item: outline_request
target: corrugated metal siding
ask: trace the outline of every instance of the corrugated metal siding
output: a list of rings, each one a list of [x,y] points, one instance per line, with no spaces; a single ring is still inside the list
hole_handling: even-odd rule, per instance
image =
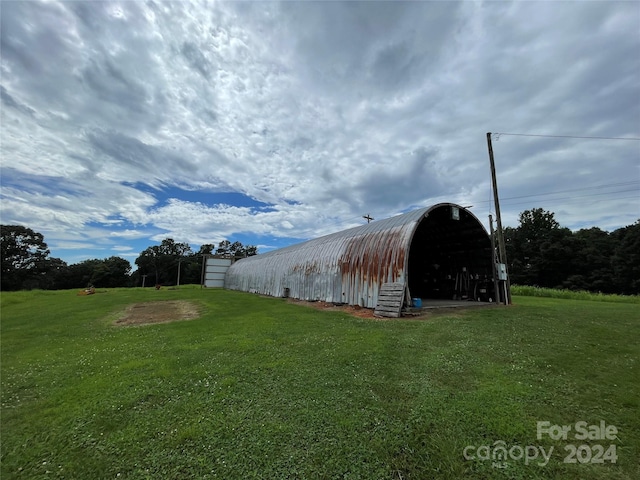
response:
[[[371,308],[375,308],[380,286],[388,282],[406,282],[408,256],[412,237],[419,223],[433,206],[418,210],[273,251],[237,261],[227,271],[225,282],[226,288],[282,297],[288,287],[290,297],[301,299],[344,303]]]
[[[232,263],[232,259],[226,258],[208,257],[205,261],[204,286],[208,288],[213,288],[217,287],[219,288],[224,287],[226,273]]]

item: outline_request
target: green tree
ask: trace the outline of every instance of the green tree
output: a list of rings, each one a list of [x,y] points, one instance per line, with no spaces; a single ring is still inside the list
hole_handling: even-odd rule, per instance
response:
[[[194,254],[182,260],[182,265],[181,284],[199,284],[201,280],[202,270],[202,266],[203,256],[200,254]]]
[[[181,260],[193,254],[188,243],[183,243],[175,242],[172,238],[163,239],[160,245],[152,246],[145,249],[135,261],[141,275],[144,274],[152,276],[145,285],[162,284],[173,284],[177,279],[178,267]]]
[[[227,240],[222,240],[224,241],[221,241],[217,249],[216,250],[216,254],[222,256],[227,256],[231,255],[231,244],[232,243]]]
[[[548,250],[552,232],[559,228],[559,224],[555,219],[553,213],[537,208],[519,213],[519,227],[505,229],[505,241],[512,283],[530,285],[542,285],[541,280],[543,266],[541,261],[543,244]]]
[[[194,253],[188,256],[183,257],[181,264],[181,284],[199,284],[202,279],[203,256],[216,254],[217,255],[231,257],[241,257],[255,255],[257,254],[257,247],[253,246],[244,246],[241,242],[235,241],[233,243],[227,240],[223,240],[216,249],[214,244],[205,244],[201,245],[197,253]]]
[[[195,254],[199,256],[212,254],[215,248],[215,244],[203,244],[202,246],[201,244],[199,251]]]
[[[106,259],[98,261],[91,273],[89,283],[98,287],[109,288],[129,286],[130,281],[131,265],[129,261],[120,257],[113,256]]]
[[[88,259],[71,265],[69,264],[67,277],[64,286],[58,288],[84,288],[91,284],[92,285],[94,273],[99,267],[102,262],[98,259]]]
[[[522,212],[519,217],[520,223],[518,228],[505,228],[505,239],[512,283],[557,288],[579,289],[607,293],[640,294],[640,219],[634,224],[609,233],[596,227],[573,232],[560,226],[552,213],[539,208]]]
[[[216,255],[235,257],[245,257],[255,255],[257,254],[257,247],[252,245],[244,246],[241,242],[237,241],[231,242],[227,240],[223,240],[216,251]]]
[[[634,295],[640,294],[640,219],[632,225],[615,230],[611,235],[614,241],[614,251],[612,257],[612,268],[619,293]]]
[[[145,285],[158,284],[161,282],[159,273],[162,267],[161,264],[161,253],[159,245],[151,246],[142,251],[134,263],[138,266],[138,271],[140,275],[152,276],[151,283],[145,281]]]
[[[24,288],[39,288],[42,275],[47,271],[47,261],[50,252],[42,234],[36,232],[29,228],[18,225],[0,225],[1,285],[1,290],[18,290]]]
[[[564,288],[579,290],[599,291],[605,293],[613,293],[617,292],[617,287],[612,266],[612,257],[614,249],[614,242],[610,234],[596,227],[579,230],[573,234],[575,249],[573,271],[563,283]]]
[[[569,229],[561,228],[559,223],[555,220],[553,212],[546,211],[541,208],[523,211],[519,216],[519,226],[515,228],[506,228],[504,233],[511,278],[512,283],[527,285],[536,285],[544,287],[552,287],[562,286],[563,281],[572,274],[574,249],[572,233]]]
[[[577,248],[571,229],[558,227],[549,231],[544,240],[540,245],[539,256],[536,261],[537,265],[537,279],[536,284],[544,287],[557,288],[562,288],[565,280],[572,275],[575,270],[575,253]]]
[[[44,270],[40,276],[38,288],[53,290],[63,288],[68,288],[70,287],[59,286],[64,283],[67,277],[69,267],[66,262],[58,258],[49,258],[45,260],[44,266]]]

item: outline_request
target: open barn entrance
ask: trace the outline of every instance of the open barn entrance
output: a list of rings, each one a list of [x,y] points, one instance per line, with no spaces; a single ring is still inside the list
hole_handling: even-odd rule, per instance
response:
[[[449,204],[436,206],[428,212],[415,231],[410,248],[408,267],[408,284],[411,297],[426,299],[471,300],[488,301],[494,297],[492,258],[490,237],[478,219],[466,209]]]

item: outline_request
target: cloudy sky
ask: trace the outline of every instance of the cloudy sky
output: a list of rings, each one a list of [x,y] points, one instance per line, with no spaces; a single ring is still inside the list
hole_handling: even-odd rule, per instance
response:
[[[518,212],[538,206],[554,212],[561,225],[574,229],[596,226],[609,230],[632,224],[640,217],[640,2],[593,1],[541,2],[185,2],[5,1],[1,2],[1,132],[1,223],[25,225],[43,234],[53,256],[71,263],[116,255],[133,261],[143,249],[168,237],[198,247],[226,239],[259,246],[261,252],[365,223],[365,213],[379,219],[446,200],[468,206],[484,223],[493,211],[486,132],[515,133],[540,136],[501,135],[493,140],[504,225],[516,226]],[[637,140],[558,138],[554,136],[632,138]]]

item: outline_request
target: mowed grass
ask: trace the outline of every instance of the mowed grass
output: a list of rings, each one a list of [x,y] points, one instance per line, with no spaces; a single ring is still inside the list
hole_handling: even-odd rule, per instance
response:
[[[555,289],[531,286],[511,285],[511,291],[513,295],[564,299],[596,301],[622,303],[631,303],[640,304],[640,296],[636,295],[624,295],[596,293],[580,290]]]
[[[136,479],[150,478],[293,479],[503,479],[640,479],[640,314],[638,305],[514,296],[515,306],[449,312],[418,319],[376,320],[355,318],[339,311],[324,311],[239,292],[185,286],[179,290],[115,289],[80,297],[74,291],[1,293],[1,478]],[[195,320],[145,326],[122,327],[112,325],[126,306],[138,302],[180,299],[198,303],[203,315]],[[598,425],[602,420],[618,429],[616,440],[575,440],[571,431],[567,440],[537,439],[536,421],[573,426],[578,420]],[[478,457],[479,447],[493,448],[498,443],[511,447],[555,447],[549,462],[513,457],[497,463]],[[616,463],[564,463],[567,444],[616,446]]]

